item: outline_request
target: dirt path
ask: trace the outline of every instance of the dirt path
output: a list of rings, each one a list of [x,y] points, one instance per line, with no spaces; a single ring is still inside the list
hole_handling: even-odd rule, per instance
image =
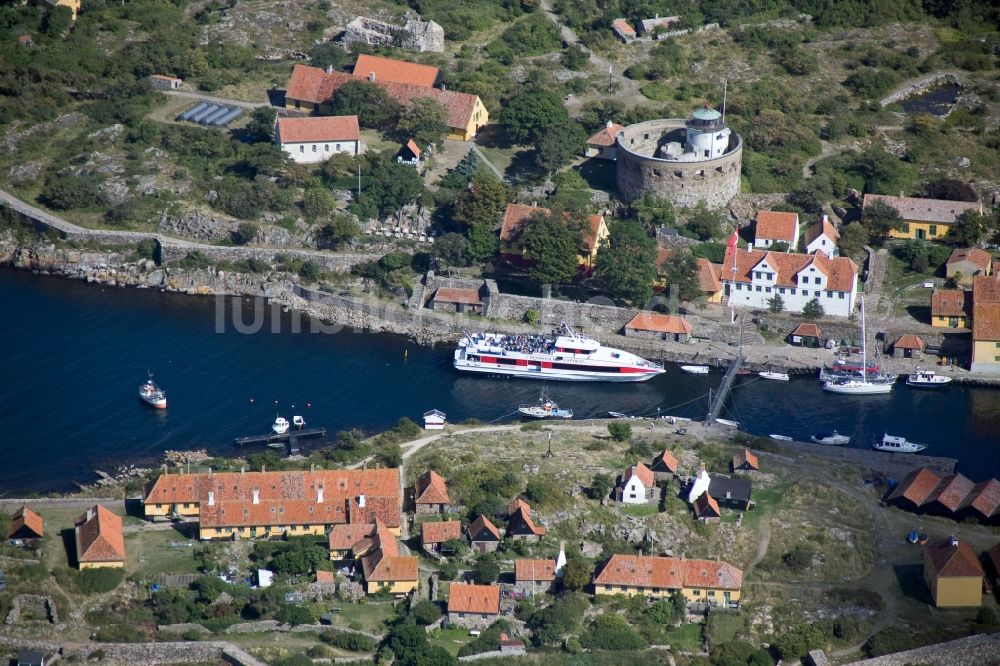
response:
[[[809,158],[804,164],[802,170],[802,177],[807,180],[813,177],[812,167],[819,161],[834,156],[852,149],[849,144],[832,144],[825,140],[821,140],[821,151],[819,154]]]

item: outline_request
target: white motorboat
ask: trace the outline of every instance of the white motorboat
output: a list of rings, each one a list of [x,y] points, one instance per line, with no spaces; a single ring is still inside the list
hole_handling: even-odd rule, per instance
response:
[[[936,388],[944,386],[952,381],[951,377],[936,374],[934,371],[918,369],[915,372],[908,375],[906,381],[907,386],[919,388]]]
[[[167,403],[165,391],[158,387],[153,380],[153,374],[148,372],[148,381],[139,386],[139,396],[142,401],[148,405],[157,409],[166,409]]]
[[[709,374],[709,366],[699,365],[683,365],[679,367],[683,371],[690,374]]]
[[[886,433],[881,440],[876,440],[872,446],[874,450],[902,453],[917,453],[926,449],[926,445],[908,441],[905,437],[890,435]]]
[[[757,374],[762,378],[770,380],[783,381],[789,381],[790,379],[789,375],[786,373],[767,371],[762,371]]]
[[[288,420],[281,416],[277,416],[272,426],[272,431],[276,434],[283,434],[287,432],[290,426]]]
[[[292,423],[296,430],[300,430],[304,427],[306,423],[303,417],[299,415],[294,415],[292,421]]]
[[[822,432],[815,434],[810,437],[810,440],[815,443],[827,445],[841,446],[846,445],[851,441],[849,436],[840,434],[836,429],[832,431]]]
[[[574,412],[570,409],[562,409],[555,401],[548,397],[543,389],[536,404],[525,404],[519,405],[518,411],[519,415],[526,418],[545,419],[571,419]]]
[[[615,411],[609,411],[608,414],[611,417],[617,419],[623,419],[632,418],[630,415],[623,413]]]
[[[785,435],[777,434],[772,433],[768,435],[772,439],[780,441],[794,441],[793,438]]]
[[[739,425],[738,421],[728,419],[720,418],[715,418],[715,422],[726,426],[733,427],[738,427]]]
[[[895,381],[895,377],[885,375],[880,372],[873,377],[867,370],[866,332],[864,300],[861,296],[861,310],[862,358],[860,378],[850,377],[825,381],[822,386],[823,390],[831,393],[853,395],[864,395],[887,394],[891,392]]]

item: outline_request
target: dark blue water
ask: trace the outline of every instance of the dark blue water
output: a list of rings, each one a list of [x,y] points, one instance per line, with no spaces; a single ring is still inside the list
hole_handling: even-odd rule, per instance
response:
[[[939,116],[946,116],[957,101],[962,88],[958,84],[950,83],[932,88],[926,92],[905,99],[900,104],[903,111],[910,114],[927,113]]]
[[[466,376],[450,368],[450,347],[422,348],[401,337],[344,332],[335,334],[293,333],[291,315],[276,318],[255,335],[236,332],[224,300],[223,333],[217,333],[217,299],[94,286],[5,269],[0,270],[0,332],[4,353],[0,367],[0,494],[71,489],[73,481],[92,482],[94,468],[109,470],[120,461],[155,461],[165,449],[206,448],[217,454],[234,454],[233,437],[267,433],[275,415],[275,400],[282,415],[303,414],[310,425],[325,426],[331,432],[356,426],[371,431],[391,426],[403,415],[417,420],[431,407],[445,411],[452,422],[474,417],[487,422],[511,413],[520,402],[534,402],[540,387],[537,382]],[[751,432],[765,435],[774,432],[802,438],[821,429],[835,428],[854,436],[854,446],[865,446],[884,430],[933,445],[928,453],[958,457],[962,471],[977,480],[1000,474],[1000,391],[951,387],[941,392],[916,392],[901,385],[888,397],[856,398],[823,394],[816,379],[769,383],[750,376],[739,378],[726,412]],[[552,396],[580,417],[605,416],[608,409],[641,415],[668,414],[703,417],[708,389],[718,384],[720,375],[691,376],[672,368],[665,375],[641,384],[551,384]],[[168,393],[169,410],[154,411],[137,401],[137,389],[149,368]],[[244,322],[252,321],[252,304],[245,298]]]

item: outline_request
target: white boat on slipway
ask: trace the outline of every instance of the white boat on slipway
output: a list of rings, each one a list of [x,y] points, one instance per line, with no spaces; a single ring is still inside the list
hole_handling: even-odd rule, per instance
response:
[[[598,341],[571,330],[564,324],[551,335],[508,335],[493,333],[466,334],[454,351],[453,366],[460,371],[536,379],[563,381],[635,382],[648,380],[664,372],[663,367],[629,352],[601,345]]]

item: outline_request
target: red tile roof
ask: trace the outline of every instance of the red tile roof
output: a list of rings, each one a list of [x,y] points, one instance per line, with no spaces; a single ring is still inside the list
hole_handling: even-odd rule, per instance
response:
[[[891,500],[903,498],[909,501],[918,507],[924,504],[941,481],[940,475],[928,466],[912,471],[893,491],[887,499]]]
[[[893,348],[906,349],[913,349],[923,351],[925,347],[924,341],[918,336],[914,334],[902,334],[893,344]]]
[[[846,257],[829,258],[823,252],[809,255],[795,253],[773,252],[765,250],[737,250],[726,255],[720,276],[723,281],[733,282],[733,265],[736,265],[735,282],[750,283],[752,273],[761,262],[766,260],[768,266],[776,271],[774,286],[796,288],[798,273],[813,266],[827,277],[826,290],[849,292],[854,288],[857,275],[857,267],[851,259]]]
[[[360,559],[365,582],[402,581],[416,581],[418,577],[418,557],[400,555],[394,536],[384,524],[376,522],[375,548]]]
[[[500,241],[512,242],[519,239],[524,230],[525,224],[537,213],[547,216],[551,215],[551,209],[542,207],[511,203],[507,205],[501,225],[500,236]],[[585,234],[584,240],[591,252],[599,241],[598,237],[604,217],[597,215],[589,215],[587,219],[590,227],[589,234]],[[567,212],[566,219],[570,218]]]
[[[626,20],[622,18],[612,20],[612,27],[621,37],[635,38],[637,34],[632,25]]]
[[[549,559],[517,559],[515,562],[515,579],[517,583],[526,582],[551,582],[556,580],[556,561]]]
[[[985,272],[990,267],[993,257],[989,252],[977,247],[971,248],[961,248],[953,250],[947,261],[948,265],[961,262],[966,261],[978,267]]]
[[[483,614],[490,614],[495,615],[499,614],[500,587],[490,585],[481,585],[458,583],[451,583],[449,590],[448,612]]]
[[[544,527],[535,526],[531,518],[531,508],[529,504],[520,498],[517,498],[508,504],[508,523],[517,523],[519,518],[532,533],[539,536],[544,535],[546,531]]]
[[[614,123],[609,123],[586,140],[587,145],[609,147],[615,144],[616,137],[620,131],[624,129],[624,126]]]
[[[421,539],[423,544],[436,544],[443,543],[450,540],[461,538],[461,521],[450,521],[424,522],[421,526]]]
[[[714,264],[705,258],[697,258],[698,276],[700,291],[714,294],[722,290],[720,278],[721,265]]]
[[[306,101],[318,104],[328,101],[334,90],[334,78],[323,69],[300,64],[296,64],[293,68],[292,75],[286,91],[286,99]],[[351,76],[345,74],[342,76],[349,76],[348,80],[354,80]],[[346,81],[340,81],[340,85]]]
[[[696,498],[693,504],[694,513],[696,517],[721,517],[721,511],[717,502],[708,492],[704,492]]]
[[[500,535],[498,530],[492,522],[484,516],[480,515],[471,523],[467,529],[468,534],[475,535],[484,528],[494,536],[499,542],[500,538]]]
[[[824,215],[821,220],[809,226],[804,233],[803,239],[806,246],[810,244],[820,236],[824,234],[834,242],[839,241],[840,234],[835,225]]]
[[[984,518],[1000,516],[1000,481],[991,479],[975,484],[958,509],[971,508]]]
[[[24,534],[24,530],[28,530],[38,538],[44,537],[44,522],[41,516],[26,506],[22,506],[13,514],[10,526],[8,538],[25,538]]]
[[[978,276],[973,279],[973,341],[1000,341],[1000,281],[993,277],[985,276]]]
[[[951,539],[943,539],[927,544],[924,551],[924,558],[929,560],[938,577],[975,577],[984,575],[977,555],[968,542],[957,540],[957,545],[953,545]]]
[[[333,571],[317,570],[316,573],[316,583],[335,583],[335,576]]]
[[[746,464],[750,469],[759,470],[759,462],[757,456],[747,449],[743,449],[742,451],[734,456],[732,462],[734,468],[741,468]]]
[[[374,74],[374,80],[416,85],[424,87],[433,87],[436,83],[440,72],[437,67],[365,54],[359,54],[353,70],[355,76],[367,78]]]
[[[670,473],[676,473],[678,462],[675,456],[668,450],[665,450],[654,459],[652,467],[657,467],[660,463],[668,469]]]
[[[413,156],[419,160],[421,155],[421,151],[413,139],[409,139],[405,145],[406,149],[410,151]]]
[[[446,483],[446,479],[433,470],[429,470],[417,478],[415,485],[415,500],[416,504],[450,504],[450,500]]]
[[[760,210],[756,216],[755,239],[765,239],[784,242],[788,243],[793,249],[797,241],[796,228],[798,217],[797,213]]]
[[[469,289],[445,287],[439,287],[435,292],[432,299],[436,302],[468,304],[482,304],[478,290],[474,289]]]
[[[953,223],[960,215],[969,210],[982,212],[982,204],[978,202],[965,202],[872,194],[864,194],[862,209],[868,208],[872,203],[879,201],[897,210],[903,220],[947,224]]]
[[[149,78],[168,82],[181,81],[181,79],[171,76],[158,74],[154,74],[149,76]]]
[[[938,502],[940,505],[953,512],[957,510],[962,502],[972,490],[974,483],[962,474],[955,474],[945,478],[937,487],[932,494],[928,496],[925,502]]]
[[[1000,542],[989,549],[986,554],[988,559],[992,565],[994,574],[1000,579]]]
[[[802,322],[792,331],[791,335],[803,337],[813,337],[818,338],[822,336],[822,329],[818,324]]]
[[[353,524],[337,524],[332,526],[328,539],[328,548],[332,551],[350,550],[355,546],[366,538],[371,537],[375,532],[375,525],[370,523],[366,524],[358,523]]]
[[[684,317],[677,315],[667,315],[651,312],[640,311],[625,325],[625,329],[659,332],[674,334],[690,334],[693,330],[691,325]]]
[[[931,312],[933,317],[952,317],[967,316],[966,305],[966,293],[962,290],[933,290],[931,301]]]
[[[98,504],[76,520],[77,562],[86,563],[117,562],[125,560],[125,549],[122,518],[103,506]]]
[[[622,476],[622,485],[625,486],[632,477],[636,476],[643,485],[647,488],[651,488],[655,482],[653,473],[646,465],[641,462],[637,462],[636,464],[626,468]]]
[[[277,123],[277,136],[281,145],[293,143],[309,142],[360,141],[360,133],[357,115],[350,116],[323,116],[296,118],[278,118]]]
[[[689,560],[677,558],[625,555],[617,554],[612,556],[594,578],[595,585],[623,586],[644,588],[679,589],[683,587],[731,590],[740,590],[742,583],[742,571],[728,563],[708,560]]]

